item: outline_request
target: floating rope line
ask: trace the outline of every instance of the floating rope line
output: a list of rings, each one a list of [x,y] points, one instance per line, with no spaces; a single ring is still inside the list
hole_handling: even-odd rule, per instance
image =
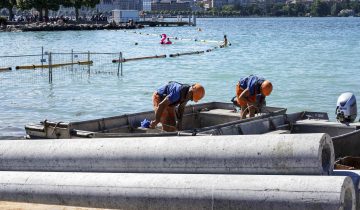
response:
[[[170,36],[167,38],[170,38],[176,40],[187,41],[191,41],[207,43],[223,43],[223,41],[209,40],[190,39],[188,38],[182,38]],[[131,31],[131,33],[133,33],[141,35],[145,35],[152,36],[160,37],[162,36],[158,34],[144,33],[135,31]],[[129,32],[125,30],[124,30],[124,32]]]
[[[168,56],[164,55],[156,55],[154,56],[139,57],[131,58],[127,58],[129,59],[124,58],[120,60],[121,59],[113,59],[112,61],[113,63],[122,62],[133,61],[137,60],[141,60],[157,58],[165,58]],[[221,45],[218,47],[217,46],[206,50],[201,51],[185,52],[181,53],[177,53],[169,54],[169,57],[177,57],[185,55],[187,55],[202,54],[206,52],[210,52],[218,48],[223,48],[222,47]]]
[[[205,53],[205,51],[193,51],[195,52],[190,52],[180,53],[170,54],[169,57],[176,57],[184,55],[188,55],[199,54]]]
[[[132,61],[139,60],[151,59],[160,58],[165,58],[168,56],[164,55],[156,55],[154,56],[139,57],[131,58],[126,58],[128,59],[124,58],[121,61],[122,62]],[[113,59],[112,62],[115,63],[120,61],[121,60],[119,59]]]
[[[13,69],[10,67],[1,67],[0,69],[0,73],[1,72],[11,71]]]
[[[20,66],[16,66],[16,70],[25,69],[30,69],[43,68],[47,68],[51,67],[54,68],[70,65],[76,65],[74,64],[83,65],[88,65],[93,64],[93,61],[77,61],[79,62],[64,63],[60,64],[44,65],[36,65]]]

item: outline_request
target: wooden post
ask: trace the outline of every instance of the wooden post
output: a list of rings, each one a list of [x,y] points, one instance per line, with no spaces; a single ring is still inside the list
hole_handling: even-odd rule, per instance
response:
[[[192,26],[196,26],[196,17],[193,13],[192,18]]]
[[[52,81],[52,54],[50,51],[48,60],[49,64],[49,82],[51,85]]]
[[[90,77],[90,64],[91,66],[90,62],[88,65],[88,73]],[[90,51],[88,51],[88,61],[89,63],[90,61]]]
[[[121,56],[121,51],[119,54],[118,70],[117,73],[118,78],[120,75],[120,69],[122,61]]]
[[[71,63],[75,63],[74,62],[73,60],[74,56],[73,49],[71,49]],[[71,71],[73,71],[73,64],[71,66]]]
[[[41,63],[43,69],[44,55],[44,48],[42,45],[42,52],[41,55],[42,53],[41,59]]]
[[[121,76],[123,76],[123,67],[122,60],[123,60],[122,56],[122,52],[120,52],[120,59],[121,63],[120,61],[121,71]]]

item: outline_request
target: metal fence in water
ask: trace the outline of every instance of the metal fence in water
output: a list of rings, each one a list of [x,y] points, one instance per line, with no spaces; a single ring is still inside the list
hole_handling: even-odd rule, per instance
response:
[[[44,52],[43,47],[41,53],[42,54],[24,55],[0,56],[0,84],[5,79],[9,79],[12,81],[19,81],[23,84],[28,82],[32,83],[48,81],[50,84],[58,80],[64,80],[69,77],[81,79],[84,78],[88,79],[100,75],[123,77],[123,63],[126,62],[153,59],[160,59],[170,57],[176,57],[186,55],[193,55],[202,54],[206,52],[210,52],[217,48],[223,48],[224,46],[220,45],[204,50],[188,52],[184,52],[166,55],[167,54],[158,55],[124,58],[122,52],[110,53],[84,52],[77,52],[72,50],[69,52]]]
[[[106,75],[119,77],[123,75],[122,68],[122,62],[111,62],[115,59],[122,60],[122,52],[114,53],[105,53],[83,52],[76,52],[72,51],[67,53],[51,52],[44,52],[43,49],[41,54],[27,55],[0,56],[0,77],[7,78],[5,77],[10,77],[13,82],[20,81],[23,83],[30,82],[30,83],[47,81],[50,83],[70,77],[75,78],[90,78],[99,75]]]

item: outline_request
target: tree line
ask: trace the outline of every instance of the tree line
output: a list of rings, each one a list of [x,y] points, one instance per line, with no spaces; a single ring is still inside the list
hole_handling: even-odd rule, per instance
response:
[[[237,4],[233,5],[226,5],[219,9],[217,8],[212,8],[207,10],[195,11],[188,10],[184,11],[173,10],[169,11],[164,10],[160,11],[152,11],[146,12],[146,14],[177,15],[189,15],[194,14],[199,17],[211,17],[215,16],[220,17],[231,17],[238,16],[242,17],[251,16],[268,16],[279,17],[286,16],[290,17],[307,16],[321,17],[328,16],[339,16],[354,15],[360,16],[360,7],[359,0],[352,1],[348,0],[338,1],[330,1],[314,0],[311,4],[299,3],[269,3],[266,1],[263,3],[244,5]],[[39,20],[48,19],[49,10],[55,11],[59,10],[61,4],[65,7],[71,7],[75,8],[75,15],[77,20],[79,16],[79,10],[82,6],[93,8],[101,1],[99,0],[0,0],[0,8],[6,8],[9,12],[9,17],[11,21],[14,16],[13,9],[16,8],[20,10],[28,10],[34,8],[39,12]],[[197,6],[204,7],[203,3],[199,2]],[[340,13],[347,10],[354,13]]]
[[[354,15],[360,16],[360,5],[358,0],[354,1],[346,0],[341,2],[337,1],[327,1],[315,0],[311,4],[299,3],[267,3],[263,3],[244,5],[226,5],[219,9],[215,8],[212,8],[208,10],[200,11],[193,11],[189,10],[185,11],[172,10],[152,11],[146,13],[148,14],[152,14],[169,15],[173,16],[178,15],[189,15],[194,14],[198,17],[210,17],[214,16],[219,17],[233,17],[260,16],[283,17],[295,17],[312,16],[316,17],[337,16],[341,16]],[[343,10],[350,10],[355,14],[345,13],[339,13]],[[203,7],[203,3],[199,3],[198,6]]]
[[[35,8],[39,13],[39,20],[47,19],[48,18],[49,10],[55,11],[59,10],[60,6],[61,5],[65,7],[74,7],[75,9],[76,19],[78,19],[79,15],[79,10],[82,6],[87,7],[93,8],[97,5],[96,4],[100,3],[100,0],[0,0],[0,8],[6,8],[9,12],[9,19],[12,20],[14,16],[13,9],[16,8],[20,10],[29,10],[33,8]]]

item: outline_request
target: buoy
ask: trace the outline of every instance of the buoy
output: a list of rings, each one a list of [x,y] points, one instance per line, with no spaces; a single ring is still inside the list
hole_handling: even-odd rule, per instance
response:
[[[168,39],[166,34],[162,34],[162,36],[161,34],[162,38],[160,42],[160,44],[172,44],[172,43],[169,39],[169,37]]]

